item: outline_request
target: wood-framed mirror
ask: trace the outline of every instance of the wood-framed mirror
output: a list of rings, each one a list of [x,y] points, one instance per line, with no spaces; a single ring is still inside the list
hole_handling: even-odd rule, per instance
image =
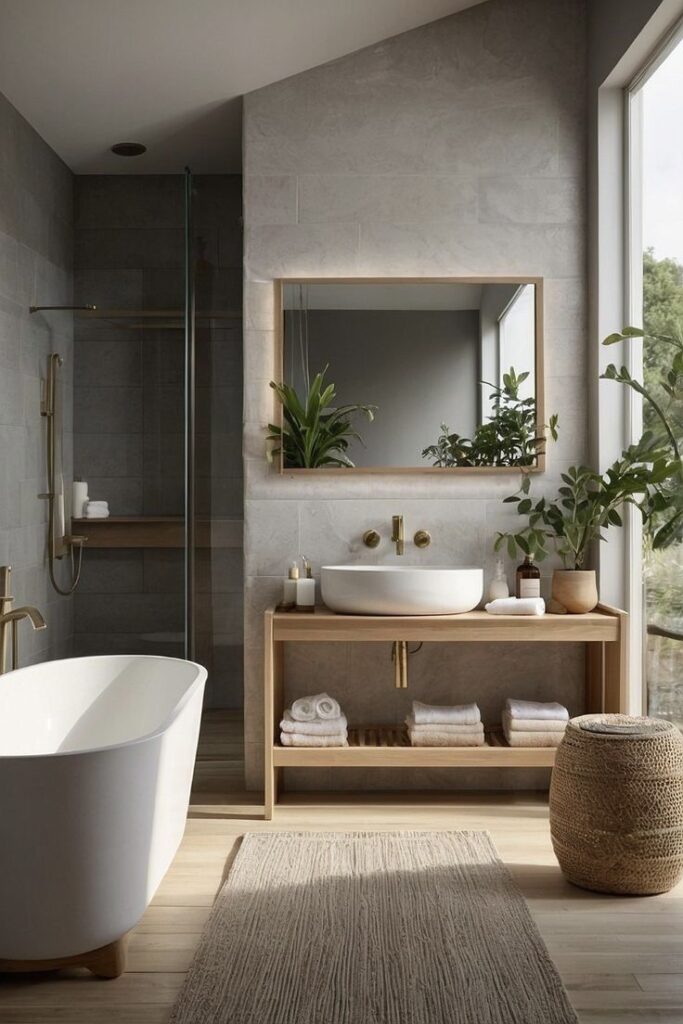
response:
[[[543,278],[526,276],[439,277],[435,278],[289,278],[276,280],[276,417],[269,431],[271,451],[282,473],[472,472],[507,473],[544,471],[546,455],[543,360]]]

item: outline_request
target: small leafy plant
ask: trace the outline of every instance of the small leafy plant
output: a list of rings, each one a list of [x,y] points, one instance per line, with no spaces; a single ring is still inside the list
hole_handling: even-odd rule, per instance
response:
[[[567,568],[583,569],[592,544],[605,539],[604,531],[611,526],[621,526],[623,505],[631,504],[640,510],[654,549],[665,547],[679,539],[683,530],[683,474],[678,440],[681,426],[677,417],[672,417],[651,390],[633,378],[626,367],[610,364],[601,376],[629,387],[641,396],[650,410],[649,420],[657,429],[646,429],[637,444],[629,446],[603,475],[586,466],[572,467],[563,475],[557,499],[533,501],[530,495],[530,477],[524,476],[519,491],[503,501],[517,504],[517,512],[528,520],[520,531],[498,533],[494,546],[498,551],[505,543],[511,559],[520,551],[527,555],[531,550],[540,561],[546,557],[552,544]],[[683,340],[653,335],[653,340],[674,346],[672,361],[659,384],[671,406],[683,398]],[[626,327],[621,331],[610,335],[602,342],[606,345],[647,336],[640,328]]]
[[[324,384],[327,367],[316,375],[311,383],[305,398],[301,399],[294,388],[282,382],[270,382],[283,408],[283,426],[269,423],[267,440],[277,446],[269,450],[269,459],[282,454],[285,466],[290,468],[353,467],[353,463],[347,454],[351,440],[364,441],[353,427],[353,418],[359,414],[365,415],[369,421],[373,420],[376,406],[355,404],[335,407],[333,403],[336,394],[334,384]]]
[[[629,446],[603,476],[586,466],[574,466],[561,476],[562,484],[555,500],[540,499],[535,503],[529,495],[531,481],[528,475],[524,476],[519,492],[503,500],[507,503],[517,503],[517,513],[527,518],[527,523],[520,531],[498,533],[494,546],[497,551],[506,543],[509,556],[513,559],[519,551],[526,555],[532,552],[539,561],[547,557],[551,543],[566,568],[582,570],[593,542],[604,540],[604,530],[611,526],[622,526],[621,512],[625,503],[639,506],[645,520],[665,506],[661,488],[677,469],[652,433],[646,432],[636,445]]]
[[[532,466],[541,452],[545,438],[536,421],[536,403],[533,397],[522,399],[519,395],[520,387],[529,376],[529,372],[516,373],[513,367],[503,375],[502,387],[481,381],[490,388],[493,412],[486,423],[479,425],[472,439],[449,431],[447,424],[441,424],[441,433],[434,444],[424,449],[422,453],[423,458],[432,460],[433,465],[439,467],[470,466]],[[548,427],[553,439],[557,439],[558,417],[554,414],[549,421]]]

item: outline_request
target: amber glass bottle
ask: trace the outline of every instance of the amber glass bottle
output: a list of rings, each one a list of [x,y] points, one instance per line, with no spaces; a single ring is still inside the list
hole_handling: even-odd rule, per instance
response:
[[[518,567],[516,571],[516,596],[519,598],[533,598],[540,597],[540,568],[533,562],[534,555],[532,551]]]

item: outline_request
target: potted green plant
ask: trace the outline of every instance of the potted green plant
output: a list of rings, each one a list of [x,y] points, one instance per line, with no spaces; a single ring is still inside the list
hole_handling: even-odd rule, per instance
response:
[[[532,552],[542,561],[553,547],[563,560],[564,569],[556,571],[553,578],[553,598],[570,612],[590,611],[598,601],[594,570],[587,568],[586,563],[593,544],[602,540],[608,527],[622,525],[623,505],[630,504],[637,507],[653,531],[653,547],[665,546],[678,536],[683,526],[683,481],[680,456],[674,429],[665,411],[650,391],[632,377],[624,366],[619,370],[611,363],[601,377],[627,385],[640,394],[653,410],[658,429],[646,429],[637,444],[629,446],[605,473],[601,474],[586,466],[574,466],[562,475],[562,484],[555,499],[542,498],[535,502],[530,495],[531,479],[524,475],[520,489],[504,501],[516,504],[518,514],[526,518],[526,524],[518,531],[499,532],[495,542],[496,551],[506,544],[510,557]],[[679,398],[679,378],[683,378],[683,343],[667,338],[676,347],[671,366],[665,372],[662,384],[671,402]],[[644,337],[644,332],[630,327],[607,337],[603,344],[610,345],[627,338]]]
[[[503,375],[501,387],[481,381],[492,389],[490,395],[492,414],[487,421],[476,428],[472,439],[450,431],[446,424],[441,423],[441,432],[436,442],[422,451],[422,457],[431,460],[435,467],[476,466],[533,466],[545,440],[545,429],[536,421],[536,403],[534,397],[520,398],[520,386],[529,378],[529,372],[516,373],[513,366]],[[554,415],[549,418],[548,428],[553,439],[557,439],[558,417]]]
[[[327,367],[315,376],[304,399],[300,398],[294,388],[282,382],[270,381],[270,387],[274,389],[283,409],[283,425],[269,424],[267,440],[276,446],[268,449],[269,461],[281,453],[285,467],[299,468],[350,467],[354,465],[347,453],[352,438],[363,444],[360,434],[353,428],[353,418],[359,414],[365,415],[370,422],[374,419],[375,406],[354,404],[337,407],[333,404],[336,393],[334,384],[324,384]]]

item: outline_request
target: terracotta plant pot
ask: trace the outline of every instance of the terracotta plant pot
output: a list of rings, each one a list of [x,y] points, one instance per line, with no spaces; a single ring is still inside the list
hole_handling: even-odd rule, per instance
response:
[[[595,608],[598,602],[598,595],[595,570],[556,570],[553,575],[552,586],[552,598],[566,608],[567,612],[577,614],[589,612]]]

